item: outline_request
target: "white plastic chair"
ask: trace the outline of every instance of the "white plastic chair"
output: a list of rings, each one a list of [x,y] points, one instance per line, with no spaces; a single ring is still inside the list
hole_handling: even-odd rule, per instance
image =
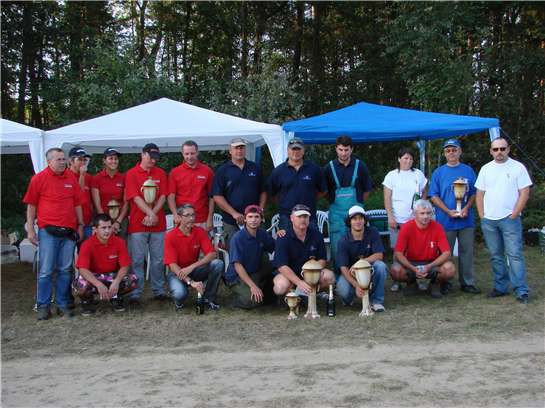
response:
[[[324,235],[324,240],[325,244],[330,242],[329,235],[329,229],[328,212],[318,210],[316,214],[317,214],[317,218],[318,228],[320,232]],[[327,227],[327,237],[325,237],[324,231],[324,227]]]
[[[271,224],[269,228],[266,231],[271,233],[271,236],[275,239],[277,238],[277,234],[279,223],[279,214],[275,214],[272,218],[271,220]]]
[[[215,213],[213,215],[213,227],[215,228],[219,227],[223,227],[223,218],[221,214]]]

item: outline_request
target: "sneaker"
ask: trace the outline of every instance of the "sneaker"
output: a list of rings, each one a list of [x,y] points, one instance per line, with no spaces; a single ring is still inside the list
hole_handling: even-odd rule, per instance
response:
[[[130,300],[129,298],[128,304],[131,309],[136,310],[142,309],[142,305],[139,299],[137,298],[131,298]]]
[[[74,313],[73,310],[72,310],[67,307],[57,307],[57,314],[61,317],[65,317],[70,318],[74,317]]]
[[[402,289],[402,285],[398,282],[395,282],[391,285],[390,290],[392,292],[397,292],[401,290]]]
[[[320,292],[318,293],[317,294],[317,300],[318,300],[322,302],[327,303],[329,299],[329,294],[325,292]]]
[[[51,316],[50,308],[46,306],[47,307],[41,307],[37,308],[37,320],[48,320]]]
[[[177,303],[175,300],[174,304],[176,313],[177,312],[182,312],[183,308],[184,308],[184,304],[182,303]]]
[[[429,280],[427,279],[417,279],[417,282],[418,288],[420,291],[424,291],[428,290],[429,284]]]
[[[465,286],[461,286],[461,291],[472,294],[480,294],[481,292],[481,290],[473,285],[463,285]]]
[[[373,311],[377,313],[384,312],[385,310],[384,306],[382,304],[374,303],[372,306]]]
[[[96,310],[92,302],[93,301],[82,301],[81,303],[81,307],[80,314],[83,316],[87,317],[95,314]]]
[[[435,299],[439,299],[442,298],[443,295],[441,291],[440,286],[438,283],[432,283],[430,286],[430,293],[431,297]]]
[[[440,291],[442,295],[447,295],[450,291],[452,287],[452,283],[448,281],[446,282],[444,282],[440,283]]]
[[[112,299],[111,298],[110,302],[114,311],[117,312],[121,312],[125,311],[125,307],[124,305],[123,298],[119,297],[117,297]]]
[[[164,301],[169,300],[169,297],[165,294],[158,294],[153,297],[153,300],[160,301]]]
[[[487,294],[487,297],[490,298],[495,298],[505,296],[509,293],[505,292],[500,292],[498,291],[494,288],[492,291]]]
[[[208,309],[212,311],[217,311],[221,308],[220,307],[217,303],[210,301],[209,302],[206,298],[205,300],[205,302],[208,306]]]
[[[403,292],[404,296],[413,296],[417,294],[418,292],[418,287],[415,281],[414,283],[407,284],[407,285],[404,289],[403,287]]]
[[[525,305],[527,305],[529,302],[529,298],[528,294],[524,294],[522,295],[517,297],[517,301],[522,304]]]

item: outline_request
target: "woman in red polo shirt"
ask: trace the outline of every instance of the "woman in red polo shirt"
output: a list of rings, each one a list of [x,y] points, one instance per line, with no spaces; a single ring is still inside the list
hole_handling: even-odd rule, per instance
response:
[[[113,219],[113,229],[116,234],[126,237],[126,218],[128,211],[128,203],[124,201],[125,175],[119,171],[119,158],[121,155],[115,148],[107,148],[104,152],[103,158],[104,168],[92,178],[91,191],[93,203],[98,214],[105,213],[111,215],[110,210],[115,210],[107,205],[114,199],[119,205],[119,210],[117,215]]]

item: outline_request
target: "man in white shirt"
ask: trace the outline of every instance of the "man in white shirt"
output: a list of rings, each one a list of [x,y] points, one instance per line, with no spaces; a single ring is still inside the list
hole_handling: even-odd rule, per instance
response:
[[[478,175],[475,185],[477,189],[476,196],[476,202],[485,241],[491,255],[491,261],[494,278],[494,288],[487,296],[493,298],[508,294],[510,282],[518,301],[523,304],[527,304],[529,289],[526,280],[526,270],[522,245],[522,234],[521,213],[525,206],[529,197],[529,190],[532,182],[526,169],[523,164],[509,157],[509,146],[507,140],[503,138],[498,138],[492,141],[490,152],[494,159],[482,167]],[[509,265],[504,261],[507,255]]]

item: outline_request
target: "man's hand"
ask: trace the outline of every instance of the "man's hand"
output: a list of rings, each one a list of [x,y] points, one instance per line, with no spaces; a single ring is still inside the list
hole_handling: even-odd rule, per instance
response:
[[[263,300],[263,293],[261,289],[256,285],[255,284],[250,286],[251,296],[251,300],[252,300],[257,303],[261,303]]]
[[[356,286],[356,292],[355,290],[356,295],[358,298],[362,298],[364,293],[363,289],[362,288],[358,286],[357,288]]]
[[[297,285],[297,288],[304,293],[308,295],[311,291],[311,287],[304,281],[302,280],[301,279]]]
[[[35,245],[38,246],[38,239],[35,231],[34,228],[32,228],[28,230],[27,235],[28,240]]]
[[[427,278],[428,273],[430,269],[429,263],[425,265],[423,265],[419,268],[417,268],[416,275],[417,278]]]
[[[204,292],[204,286],[202,282],[198,281],[191,281],[191,283],[189,286],[195,289],[199,293],[203,294]]]
[[[508,217],[513,220],[517,219],[519,215],[514,213],[513,213]]]
[[[212,230],[213,228],[213,220],[211,219],[209,220],[207,220],[206,225],[206,231],[208,232]]]
[[[174,214],[173,220],[174,224],[175,225],[179,225],[182,219],[182,217],[178,214]]]
[[[118,292],[119,288],[119,282],[116,280],[114,280],[111,284],[108,290],[110,298],[112,298],[116,296]]]
[[[84,238],[84,226],[80,224],[77,228],[78,238],[79,236],[78,242],[82,242]]]
[[[238,225],[242,225],[244,222],[244,215],[238,212],[235,212],[231,214],[231,215]]]
[[[177,274],[178,277],[182,280],[186,279],[188,275],[192,273],[195,268],[191,265],[186,267],[180,269],[180,270]]]
[[[452,218],[459,218],[460,216],[460,212],[459,214],[456,210],[452,209],[449,209],[448,212],[449,217]]]
[[[277,237],[284,237],[286,234],[286,230],[284,229],[279,229],[277,232]]]
[[[388,217],[388,225],[390,229],[396,230],[398,228],[398,224],[397,223],[393,217]]]
[[[101,300],[109,300],[110,298],[110,294],[108,288],[101,282],[98,283],[100,284],[96,286],[99,296]]]
[[[469,213],[469,209],[467,208],[462,208],[460,213],[459,216],[461,218],[467,218],[467,217]]]

